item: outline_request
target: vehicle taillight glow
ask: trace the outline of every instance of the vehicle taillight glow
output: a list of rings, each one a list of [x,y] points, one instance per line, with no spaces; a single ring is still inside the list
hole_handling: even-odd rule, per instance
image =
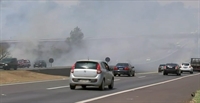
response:
[[[114,70],[118,70],[118,69],[115,65]]]
[[[164,66],[164,69],[166,69],[166,66]]]
[[[101,69],[100,64],[98,64],[97,67],[97,74],[100,74],[102,72]]]
[[[176,66],[175,69],[178,69],[178,66]]]
[[[76,64],[74,64],[71,69],[71,73],[74,73],[75,65]]]
[[[124,70],[129,70],[129,68],[127,67],[125,67]]]

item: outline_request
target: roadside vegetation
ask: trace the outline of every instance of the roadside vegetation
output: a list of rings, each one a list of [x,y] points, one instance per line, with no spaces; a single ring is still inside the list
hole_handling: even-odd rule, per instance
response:
[[[191,102],[189,103],[200,103],[200,90],[198,90],[195,95],[195,96]]]

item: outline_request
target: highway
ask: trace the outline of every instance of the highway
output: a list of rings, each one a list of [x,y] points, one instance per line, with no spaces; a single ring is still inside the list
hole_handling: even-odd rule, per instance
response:
[[[127,76],[121,77],[115,77],[115,86],[113,90],[106,89],[105,91],[101,91],[99,90],[95,87],[89,87],[85,90],[84,91],[81,87],[77,87],[76,90],[70,90],[69,85],[68,87],[69,81],[67,80],[62,80],[45,82],[35,83],[22,84],[14,85],[0,86],[1,94],[0,98],[0,103],[73,103],[84,100],[113,93],[125,90],[139,87],[148,85],[178,78],[179,78],[190,75],[190,74],[185,73],[180,76],[168,75],[170,76],[163,76],[162,73],[141,73],[135,75],[137,76],[133,77],[125,77]],[[200,81],[196,78],[194,79],[190,79],[184,82],[194,81],[192,82]],[[192,89],[189,87],[185,87],[181,89]],[[199,79],[199,74],[196,73],[192,75],[197,75]],[[194,84],[198,86],[200,86],[200,84]],[[195,89],[199,89],[197,88],[192,88]]]

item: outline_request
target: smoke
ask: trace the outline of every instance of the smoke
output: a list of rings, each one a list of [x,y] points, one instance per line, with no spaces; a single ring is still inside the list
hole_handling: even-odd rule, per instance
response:
[[[10,49],[12,56],[19,58],[25,58],[33,61],[37,59],[45,59],[47,62],[50,57],[55,58],[55,63],[52,65],[61,65],[63,66],[70,65],[78,59],[100,59],[104,60],[106,56],[111,58],[110,64],[114,64],[118,62],[130,62],[134,64],[140,64],[148,62],[147,60],[157,60],[165,55],[171,54],[178,49],[177,42],[183,43],[187,39],[183,38],[172,38],[176,35],[189,34],[192,32],[196,32],[198,28],[198,15],[197,8],[193,8],[185,7],[182,2],[173,2],[162,6],[160,3],[155,1],[154,2],[116,1],[73,1],[75,2],[64,1],[22,2],[11,2],[4,1],[7,9],[3,9],[2,11],[4,15],[3,20],[3,37],[6,39],[12,38],[24,42],[12,45]],[[79,26],[84,34],[84,38],[80,45],[73,45],[71,49],[64,40],[68,37],[71,30],[77,26]],[[64,41],[55,42],[39,42],[40,39],[62,39]],[[12,6],[15,4],[14,9]]]

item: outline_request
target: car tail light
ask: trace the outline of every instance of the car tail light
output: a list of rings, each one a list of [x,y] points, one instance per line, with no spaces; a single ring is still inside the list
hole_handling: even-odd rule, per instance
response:
[[[163,69],[166,69],[166,67],[165,65]]]
[[[125,67],[124,70],[129,70],[129,68],[127,67]]]
[[[178,69],[178,66],[176,66],[175,69]]]
[[[118,70],[118,69],[115,65],[114,70]]]
[[[97,74],[100,74],[102,72],[101,69],[100,64],[98,64],[97,67]]]
[[[74,64],[71,69],[71,73],[74,73],[75,65],[76,64]]]
[[[189,66],[189,68],[192,68],[192,66]]]

